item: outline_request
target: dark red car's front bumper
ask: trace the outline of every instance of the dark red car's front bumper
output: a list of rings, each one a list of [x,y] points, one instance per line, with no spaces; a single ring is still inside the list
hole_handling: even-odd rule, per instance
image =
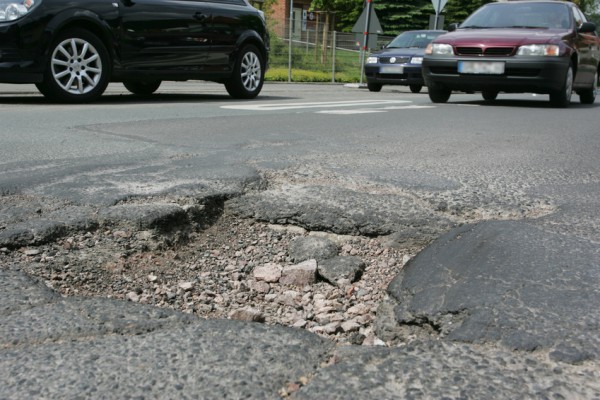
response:
[[[483,60],[479,57],[452,57],[426,56],[423,62],[422,69],[424,81],[427,86],[438,86],[460,91],[478,91],[487,90],[517,93],[529,92],[546,94],[560,90],[564,84],[565,78],[570,61],[569,57],[513,57],[495,58],[491,60]],[[458,72],[458,61],[491,61],[504,63],[504,73],[496,75],[490,74],[464,74]]]

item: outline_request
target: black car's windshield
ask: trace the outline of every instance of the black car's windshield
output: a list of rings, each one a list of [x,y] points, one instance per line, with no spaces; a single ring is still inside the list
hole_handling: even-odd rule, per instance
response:
[[[568,6],[560,3],[543,3],[491,3],[479,9],[463,22],[460,26],[460,28],[480,29],[485,28],[512,28],[535,29],[567,29],[571,27],[572,19]]]
[[[401,34],[391,41],[387,47],[388,48],[426,48],[429,43],[438,36],[445,32],[439,31],[409,31]]]

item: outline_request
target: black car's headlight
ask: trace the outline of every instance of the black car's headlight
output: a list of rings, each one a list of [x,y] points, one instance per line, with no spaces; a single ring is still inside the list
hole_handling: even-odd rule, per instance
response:
[[[42,1],[40,0],[22,0],[18,1],[6,0],[0,0],[0,22],[9,21],[13,21],[21,18],[26,15],[37,5]]]

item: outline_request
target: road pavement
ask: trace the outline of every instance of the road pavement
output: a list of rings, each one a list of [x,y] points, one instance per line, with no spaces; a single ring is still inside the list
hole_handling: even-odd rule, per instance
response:
[[[361,90],[337,86],[281,85],[268,89],[264,89],[269,101],[234,104],[238,116],[246,116],[247,132],[235,132],[221,123],[207,134],[197,127],[211,119],[195,117],[184,104],[178,117],[130,121],[119,96],[126,96],[122,88],[111,86],[104,107],[118,111],[107,123],[87,119],[95,110],[76,106],[72,129],[93,134],[62,149],[50,143],[44,160],[28,159],[27,151],[6,153],[0,180],[0,247],[5,253],[108,225],[112,219],[129,220],[134,227],[159,230],[190,211],[182,207],[153,204],[153,197],[166,194],[220,200],[226,214],[344,234],[384,237],[393,245],[426,245],[388,286],[389,299],[380,304],[377,316],[377,346],[337,345],[302,329],[229,320],[203,320],[188,314],[111,299],[62,297],[38,280],[23,273],[17,263],[0,268],[0,398],[205,398],[392,399],[401,398],[600,399],[600,250],[598,208],[600,169],[596,157],[600,142],[592,123],[572,132],[557,131],[550,142],[537,131],[518,138],[511,134],[481,139],[491,133],[476,122],[468,142],[453,146],[453,139],[437,136],[423,145],[415,135],[401,137],[408,149],[386,164],[369,158],[375,153],[387,157],[374,134],[385,136],[379,142],[390,143],[398,132],[368,130],[375,120],[341,120],[319,144],[325,150],[315,158],[313,134],[293,124],[291,136],[275,137],[272,130],[252,130],[260,125],[247,107],[281,101],[286,91],[316,92],[321,113],[307,115],[316,120],[332,114],[322,99],[344,90]],[[13,101],[46,108],[34,91],[9,86],[0,108],[14,111]],[[534,113],[548,117],[552,112],[518,96],[516,103],[499,103],[497,112],[504,115]],[[473,96],[465,96],[459,105],[448,105],[438,112],[458,118],[486,112]],[[51,116],[22,128],[23,135],[35,134],[38,124],[61,135],[60,121]],[[176,97],[175,103],[223,101],[217,86],[208,86],[206,98]],[[125,207],[118,202],[133,195],[148,199],[148,208]],[[564,152],[579,154],[558,167],[549,155]],[[291,119],[308,117],[270,108],[266,113]],[[95,157],[89,149],[109,149],[115,140],[124,146]],[[402,107],[404,103],[370,104],[361,110]],[[575,107],[568,115],[589,116],[594,110]],[[35,197],[38,203],[12,202],[17,196]],[[338,132],[345,132],[344,140],[358,145],[342,149]],[[385,95],[388,100],[404,99],[402,90]],[[133,107],[156,112],[153,104],[135,103]],[[181,135],[164,136],[167,128],[179,127]],[[421,99],[409,104],[425,109],[432,105]],[[496,145],[478,153],[485,139]],[[504,179],[495,174],[499,169],[511,171]],[[553,170],[534,167],[544,160]],[[227,115],[227,107],[212,112]],[[15,144],[12,129],[6,139]],[[473,173],[470,164],[483,165]],[[86,157],[73,156],[80,148]],[[539,144],[546,152],[534,153]]]

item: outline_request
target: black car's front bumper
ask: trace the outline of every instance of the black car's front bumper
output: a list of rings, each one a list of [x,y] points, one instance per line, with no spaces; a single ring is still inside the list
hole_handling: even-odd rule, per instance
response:
[[[421,71],[421,66],[412,64],[396,65],[392,67],[396,68],[400,67],[402,71],[390,72],[386,72],[384,68],[390,68],[389,65],[374,64],[372,65],[365,65],[365,72],[366,78],[369,83],[374,83],[390,85],[424,85],[424,83]]]
[[[40,56],[41,52],[39,45],[27,45],[35,40],[28,40],[32,37],[30,27],[24,27],[21,21],[0,23],[0,83],[33,83],[40,82],[43,78],[42,65]]]
[[[569,57],[501,57],[495,58],[469,57],[447,57],[431,56],[424,59],[422,67],[423,78],[427,86],[441,86],[452,90],[467,91],[476,91],[489,90],[518,93],[529,92],[546,94],[561,90],[564,86],[566,74],[570,61]],[[473,61],[480,62],[491,61],[504,63],[504,73],[499,75],[487,74],[463,74],[458,72],[458,61]]]

